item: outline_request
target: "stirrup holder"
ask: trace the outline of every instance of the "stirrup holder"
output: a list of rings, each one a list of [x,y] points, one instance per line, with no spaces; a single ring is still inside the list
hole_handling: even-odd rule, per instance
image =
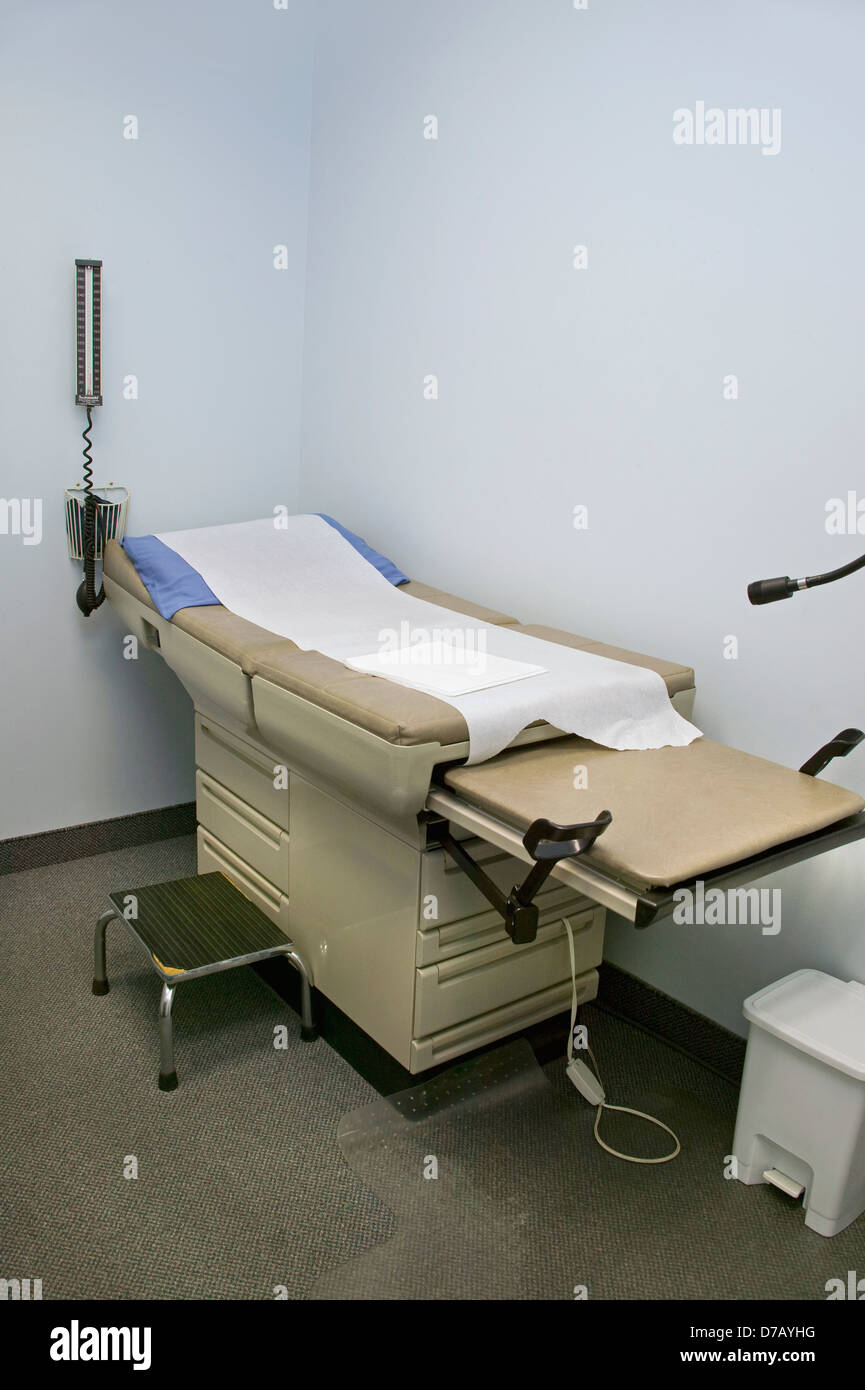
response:
[[[506,931],[515,944],[526,944],[536,940],[539,911],[534,898],[558,861],[585,853],[612,822],[612,814],[605,809],[594,821],[567,826],[560,826],[544,818],[535,819],[523,837],[523,844],[534,862],[522,883],[514,885],[506,897],[483,869],[450,834],[445,821],[434,832],[435,838],[505,920]]]

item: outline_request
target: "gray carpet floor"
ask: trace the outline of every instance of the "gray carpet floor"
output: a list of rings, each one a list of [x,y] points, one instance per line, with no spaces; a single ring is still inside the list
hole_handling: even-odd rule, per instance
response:
[[[249,969],[198,980],[179,990],[174,1009],[179,1090],[159,1093],[156,1015],[160,986],[141,949],[120,923],[109,927],[107,997],[90,994],[92,930],[109,891],[194,872],[194,842],[185,838],[0,877],[2,1075],[0,1081],[0,1277],[42,1279],[44,1298],[274,1299],[371,1298],[572,1298],[575,1285],[586,1285],[590,1298],[823,1299],[825,1281],[865,1267],[865,1222],[828,1241],[805,1229],[801,1208],[766,1187],[748,1188],[723,1178],[736,1109],[736,1088],[659,1042],[596,1009],[583,1010],[610,1099],[645,1110],[670,1124],[681,1136],[684,1153],[670,1165],[635,1167],[605,1155],[592,1140],[592,1112],[574,1093],[559,1061],[540,1069],[525,1048],[518,1081],[497,1093],[481,1063],[482,1099],[464,1103],[466,1073],[420,1085],[400,1105],[430,1109],[421,1123],[390,1125],[393,1109],[324,1041],[301,1044],[297,1016]],[[663,1152],[668,1137],[621,1116],[608,1116],[603,1131],[609,1142],[639,1154]],[[439,1179],[423,1180],[423,1162],[430,1153],[439,1160]],[[274,1049],[274,1028],[288,1024],[288,1048]]]
[[[531,1300],[574,1299],[577,1288],[589,1300],[825,1300],[827,1280],[846,1277],[848,1269],[865,1270],[865,1223],[861,1220],[829,1241],[805,1227],[803,1208],[767,1185],[747,1186],[724,1176],[735,1121],[737,1089],[683,1056],[595,1008],[582,1009],[610,1101],[628,1104],[669,1124],[681,1141],[683,1151],[670,1163],[643,1166],[621,1161],[603,1151],[593,1139],[594,1111],[576,1095],[561,1060],[539,1067],[526,1040],[514,1041],[397,1096],[379,1100],[344,1118],[338,1131],[344,1153],[360,1179],[396,1214],[395,1237],[320,1277],[310,1296],[320,1299],[364,1299],[370,1289],[387,1299]],[[670,1152],[671,1136],[635,1117],[608,1112],[601,1118],[600,1137],[622,1153],[650,1157]],[[424,1176],[433,1157],[438,1176]]]

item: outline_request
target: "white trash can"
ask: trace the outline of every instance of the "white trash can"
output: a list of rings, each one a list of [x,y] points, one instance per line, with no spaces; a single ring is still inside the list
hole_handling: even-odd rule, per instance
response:
[[[739,1180],[749,1185],[769,1181],[794,1195],[801,1188],[807,1226],[826,1237],[837,1234],[865,1211],[865,985],[856,981],[844,982],[817,970],[802,969],[750,996],[743,1005],[750,1027],[733,1147]]]

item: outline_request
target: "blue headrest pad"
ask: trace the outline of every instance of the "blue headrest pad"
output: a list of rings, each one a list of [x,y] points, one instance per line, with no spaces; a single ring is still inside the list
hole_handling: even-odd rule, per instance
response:
[[[163,618],[171,619],[180,608],[197,606],[218,605],[219,601],[206,584],[201,575],[178,554],[153,535],[123,539],[122,546],[132,561],[154,604]]]

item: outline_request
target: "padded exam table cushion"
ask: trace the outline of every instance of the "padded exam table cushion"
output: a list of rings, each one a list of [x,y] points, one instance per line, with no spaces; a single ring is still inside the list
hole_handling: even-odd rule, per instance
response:
[[[463,744],[468,740],[468,729],[458,709],[432,695],[370,675],[359,673],[316,651],[303,651],[294,643],[241,618],[219,604],[180,609],[171,621],[174,625],[238,665],[248,677],[258,677],[307,700],[392,743],[402,745],[438,743],[444,746]],[[488,624],[501,626],[621,661],[654,669],[664,680],[671,695],[694,686],[694,670],[678,663],[652,658],[550,628],[523,625],[510,615],[478,605],[412,580],[401,591]],[[106,546],[105,575],[156,614],[155,607],[130,558],[116,541]]]
[[[504,753],[482,765],[453,767],[444,776],[445,784],[464,801],[523,833],[537,817],[565,825],[592,820],[605,808],[612,812],[612,823],[586,855],[586,862],[637,889],[670,888],[820,830],[858,813],[865,805],[860,796],[835,785],[703,738],[687,746],[641,751],[614,751],[578,738],[570,737]],[[574,788],[575,769],[586,768],[586,788]]]

